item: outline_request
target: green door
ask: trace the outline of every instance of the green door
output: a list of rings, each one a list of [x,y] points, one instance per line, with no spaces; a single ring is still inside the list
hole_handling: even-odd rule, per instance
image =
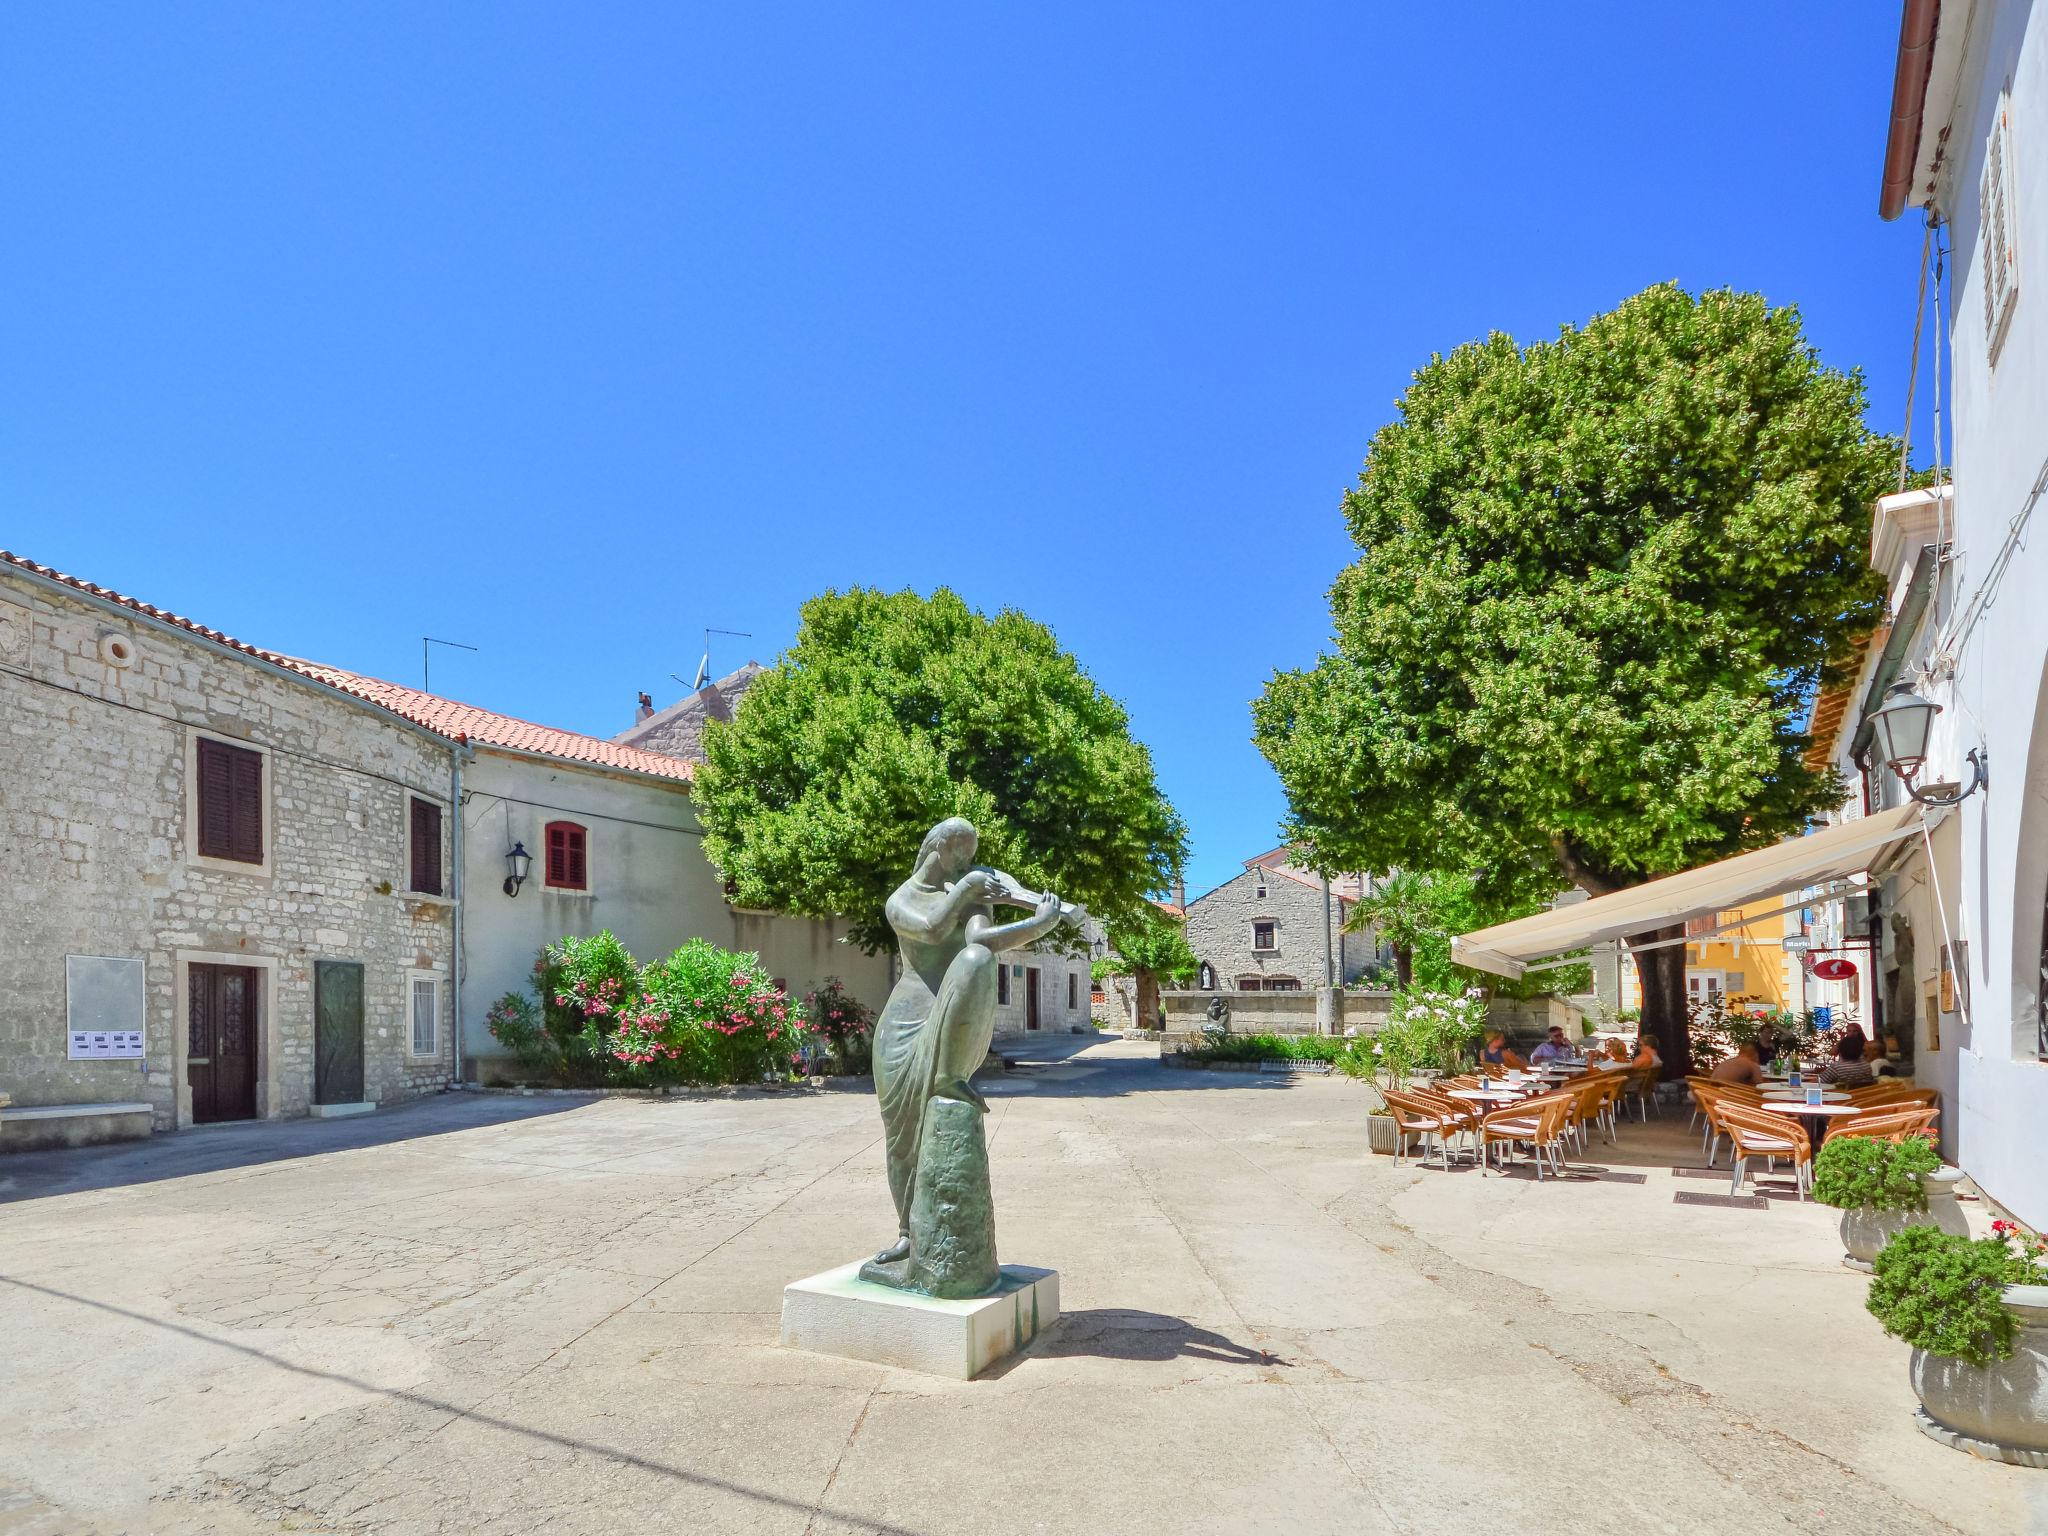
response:
[[[315,1072],[314,1101],[322,1105],[362,1102],[365,1086],[363,972],[361,963],[323,960],[315,962]]]

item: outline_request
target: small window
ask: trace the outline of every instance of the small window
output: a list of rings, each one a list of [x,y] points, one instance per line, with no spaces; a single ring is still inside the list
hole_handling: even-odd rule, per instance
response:
[[[263,863],[263,754],[204,737],[197,742],[198,792],[198,852],[200,856],[254,864]]]
[[[1253,922],[1253,947],[1255,951],[1273,951],[1277,949],[1276,924],[1268,919]]]
[[[440,983],[437,977],[414,974],[410,982],[410,1055],[431,1057],[438,1054],[438,1040]]]
[[[1078,1009],[1078,974],[1070,971],[1067,977],[1067,1007],[1070,1012]]]
[[[999,1005],[1007,1005],[1010,1001],[1010,965],[999,963],[997,979],[997,1001]]]
[[[1255,898],[1262,900],[1266,899],[1268,894],[1267,886],[1262,878],[1255,886]]]
[[[1299,979],[1288,977],[1268,977],[1265,981],[1264,990],[1271,992],[1293,992],[1302,990]]]
[[[545,827],[545,859],[544,884],[549,887],[576,890],[588,890],[586,829],[577,823],[553,822]]]
[[[417,797],[410,797],[409,858],[411,891],[438,896],[443,894],[442,849],[442,808],[433,802]]]
[[[1242,992],[1256,992],[1261,990],[1263,985],[1263,978],[1255,976],[1238,977],[1235,990]]]

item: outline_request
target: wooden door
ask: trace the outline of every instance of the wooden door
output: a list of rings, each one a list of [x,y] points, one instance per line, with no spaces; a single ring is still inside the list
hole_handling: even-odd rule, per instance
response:
[[[1027,1029],[1036,1030],[1040,1028],[1041,1017],[1040,1008],[1040,972],[1038,968],[1032,967],[1026,970],[1026,995]]]
[[[360,1103],[365,1097],[363,969],[361,963],[323,960],[315,963],[315,1075],[314,1102],[325,1105]]]
[[[254,1118],[256,1111],[260,992],[254,968],[194,963],[188,969],[188,1079],[195,1123]]]

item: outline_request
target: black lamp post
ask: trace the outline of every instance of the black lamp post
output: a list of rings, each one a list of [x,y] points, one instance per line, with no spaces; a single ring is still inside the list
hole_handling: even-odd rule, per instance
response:
[[[521,886],[527,877],[532,858],[525,849],[522,842],[516,842],[506,856],[509,874],[503,884],[504,893],[509,897],[516,897]]]
[[[1879,753],[1916,802],[1943,807],[1961,802],[1989,781],[1983,754],[1974,748],[1966,755],[1973,771],[1970,784],[1958,790],[1952,785],[1935,786],[1923,791],[1914,782],[1924,766],[1932,723],[1942,706],[1920,697],[1910,684],[1901,680],[1888,689],[1885,705],[1872,713],[1871,720]]]

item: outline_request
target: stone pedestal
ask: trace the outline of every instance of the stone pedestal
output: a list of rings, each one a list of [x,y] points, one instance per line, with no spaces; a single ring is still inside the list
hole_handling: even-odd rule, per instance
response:
[[[977,1297],[949,1299],[918,1294],[860,1278],[861,1264],[857,1261],[794,1283],[785,1288],[781,1332],[783,1346],[898,1367],[965,1381],[1022,1348],[1059,1317],[1058,1272],[1017,1265],[1002,1266],[994,1293]]]

